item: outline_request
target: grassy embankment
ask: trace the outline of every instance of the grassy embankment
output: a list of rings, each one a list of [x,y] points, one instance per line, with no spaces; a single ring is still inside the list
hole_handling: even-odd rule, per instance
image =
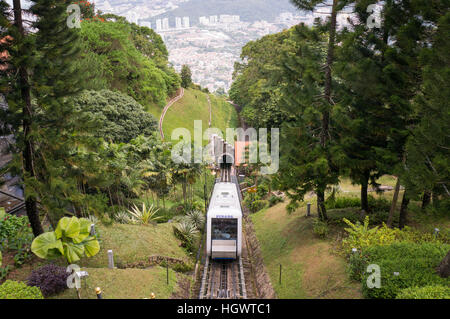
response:
[[[203,131],[208,128],[209,120],[209,106],[207,98],[207,94],[197,90],[191,89],[187,89],[183,98],[173,105],[167,112],[163,124],[163,129],[166,140],[170,141],[172,131],[177,128],[186,128],[190,131],[192,140],[194,136],[194,120],[202,120],[202,127]],[[226,102],[224,98],[209,94],[211,102],[212,120],[211,127],[220,128],[225,134],[225,129],[229,127],[232,128],[237,127],[238,123],[237,114],[233,106]],[[207,144],[206,140],[203,144]]]
[[[336,239],[338,233],[343,233],[343,224],[330,226],[330,232],[326,239],[320,239],[313,233],[313,218],[306,218],[306,203],[292,214],[286,212],[287,201],[262,210],[251,216],[262,251],[263,257],[274,288],[279,298],[362,298],[360,282],[353,282],[349,280],[346,260],[337,251],[339,245]],[[419,203],[411,202],[410,207],[408,225],[423,231],[432,232],[435,227],[447,230],[450,226],[450,219],[439,216],[424,216],[416,209]],[[342,179],[337,197],[358,197],[360,189],[357,185],[352,185],[348,179]],[[348,214],[358,210],[358,208],[328,210],[329,217],[336,220]],[[395,186],[395,178],[388,176],[383,176],[378,182],[384,185]],[[373,197],[384,197],[390,201],[394,192],[390,191],[379,195],[370,192]],[[306,200],[313,203],[312,209],[313,216],[316,210],[314,196]],[[282,280],[279,284],[280,264],[282,265]],[[399,209],[402,193],[396,210]]]
[[[179,246],[180,242],[173,234],[172,225],[168,223],[154,225],[129,225],[115,224],[109,227],[103,226],[98,227],[101,243],[101,250],[95,257],[82,259],[80,266],[89,273],[89,278],[83,286],[82,294],[83,298],[95,298],[94,287],[101,287],[104,293],[104,298],[149,298],[152,292],[159,298],[170,298],[172,294],[176,292],[179,279],[188,277],[169,269],[169,286],[166,281],[166,268],[155,266],[145,269],[128,268],[124,269],[108,269],[108,262],[107,251],[111,249],[114,253],[115,265],[119,267],[128,264],[148,261],[149,256],[158,255],[181,259],[190,262],[184,250]],[[76,292],[72,290],[67,290],[56,298],[76,298]]]
[[[151,266],[146,269],[129,268],[121,269],[109,269],[107,251],[111,249],[114,253],[115,266],[121,268],[125,265],[140,262],[145,263],[150,256],[159,255],[185,260],[187,264],[192,262],[184,250],[179,246],[180,241],[174,236],[171,223],[153,225],[132,225],[114,224],[110,226],[97,225],[97,229],[100,239],[101,250],[97,255],[91,258],[84,258],[76,263],[84,270],[88,272],[89,276],[82,284],[81,294],[82,298],[96,298],[94,289],[99,286],[103,291],[103,297],[107,299],[114,298],[150,298],[152,291],[159,298],[169,298],[178,291],[180,280],[186,281],[191,279],[186,275],[169,269],[169,286],[166,281],[166,269],[159,266]],[[14,270],[8,275],[7,279],[25,281],[31,273],[31,271],[48,262],[34,257],[32,262]],[[76,290],[67,288],[63,293],[52,297],[56,299],[77,298]],[[58,260],[58,264],[65,265],[62,260]]]

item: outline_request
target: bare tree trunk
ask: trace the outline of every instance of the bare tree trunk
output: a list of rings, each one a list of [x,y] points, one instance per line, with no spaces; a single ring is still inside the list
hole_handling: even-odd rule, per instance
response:
[[[423,195],[422,202],[422,204],[421,209],[423,210],[430,204],[431,198],[431,192],[429,191],[425,191]]]
[[[187,202],[187,198],[186,185],[187,187],[186,183],[187,185],[186,176],[186,172],[184,175],[184,180],[182,184],[183,193],[184,203],[186,206]]]
[[[32,111],[30,87],[28,72],[25,66],[19,66],[18,72],[23,102],[23,130],[25,146],[23,152],[23,162],[25,179],[35,179],[35,173],[33,160],[34,152],[34,145],[33,145],[31,128],[32,120]],[[36,197],[27,192],[27,187],[25,187],[25,203],[27,214],[34,236],[37,236],[43,233],[43,229],[39,217]],[[15,24],[20,34],[25,38],[25,31],[23,26],[22,11],[20,0],[14,0],[13,3]]]
[[[394,215],[398,199],[398,197],[400,189],[400,179],[398,176],[394,192],[393,199],[391,205],[389,214],[387,222],[387,226],[391,228],[392,226],[393,219],[393,215]]]
[[[329,33],[329,40],[327,52],[327,56],[325,73],[325,77],[324,98],[326,102],[326,107],[322,111],[322,124],[320,136],[320,143],[323,149],[326,151],[330,135],[329,133],[330,111],[331,105],[333,104],[332,95],[332,67],[334,60],[335,41],[337,22],[337,4],[338,0],[333,0]],[[325,194],[323,190],[316,190],[318,202],[318,212],[320,220],[328,220],[325,205]]]
[[[337,4],[338,0],[333,0],[333,5],[331,15],[330,27],[329,34],[329,40],[327,52],[327,56],[325,74],[325,80],[324,97],[328,106],[322,111],[322,119],[321,142],[322,147],[326,148],[329,137],[329,133],[330,107],[333,103],[332,96],[332,67],[334,60],[335,41],[337,24]]]
[[[369,213],[368,194],[368,187],[369,177],[369,173],[365,172],[364,176],[361,181],[361,209],[365,211],[367,213]]]
[[[407,218],[407,211],[410,199],[409,200],[409,195],[407,190],[405,188],[405,190],[402,201],[401,206],[399,220],[399,228],[402,229],[403,229],[406,224]]]
[[[450,275],[450,250],[442,261],[438,267],[438,272],[440,276],[444,278],[448,278]]]
[[[320,220],[324,221],[328,219],[325,206],[325,192],[321,190],[316,190],[317,198],[317,204],[318,216]]]

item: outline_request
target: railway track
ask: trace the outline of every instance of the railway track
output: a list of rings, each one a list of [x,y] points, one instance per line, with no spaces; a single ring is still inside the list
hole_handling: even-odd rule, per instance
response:
[[[208,258],[205,263],[203,271],[203,275],[201,280],[199,299],[246,299],[247,297],[245,282],[243,264],[240,256],[238,260],[225,260],[219,261]],[[229,167],[221,169],[220,182],[232,182],[231,174],[233,170]]]
[[[247,297],[243,272],[243,268],[241,259],[236,260],[216,261],[208,258],[205,264],[200,292],[199,299],[246,299]]]

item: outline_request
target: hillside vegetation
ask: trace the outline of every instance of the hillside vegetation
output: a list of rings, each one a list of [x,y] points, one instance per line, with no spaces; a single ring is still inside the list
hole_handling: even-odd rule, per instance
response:
[[[313,230],[313,219],[305,217],[306,206],[291,214],[286,213],[286,203],[281,203],[263,210],[251,216],[258,239],[260,243],[264,261],[278,298],[286,298],[290,299],[301,298],[324,298],[328,299],[339,298],[362,298],[359,285],[349,280],[347,275],[345,259],[333,252],[333,242],[315,237]],[[279,280],[280,271],[280,264],[282,273],[281,284]]]
[[[209,120],[209,106],[206,93],[193,89],[187,89],[183,98],[173,105],[171,107],[166,114],[163,124],[163,128],[166,139],[170,140],[172,131],[177,128],[187,128],[191,133],[191,137],[193,140],[194,126],[194,120],[202,120],[202,127],[203,131],[208,128]],[[227,127],[233,128],[238,126],[237,114],[233,106],[226,102],[224,98],[209,94],[211,103],[212,119],[211,127],[219,128],[221,130],[225,133]]]
[[[160,108],[165,105],[167,98],[174,93],[179,86],[180,80],[173,68],[168,67],[168,55],[167,50],[159,35],[147,27],[141,27],[128,22],[123,18],[112,15],[105,15],[105,22],[96,21],[82,22],[80,35],[81,39],[82,57],[77,63],[77,67],[85,72],[88,79],[83,85],[85,89],[98,90],[105,89],[118,90],[132,97],[148,109],[154,108]]]
[[[171,223],[165,223],[154,225],[138,225],[116,224],[109,226],[98,225],[101,242],[102,243],[100,252],[94,257],[82,260],[81,266],[92,268],[108,268],[108,261],[107,250],[113,250],[115,261],[118,266],[139,262],[147,262],[150,256],[162,256],[182,259],[188,261],[186,253],[180,246],[180,242],[174,235]]]

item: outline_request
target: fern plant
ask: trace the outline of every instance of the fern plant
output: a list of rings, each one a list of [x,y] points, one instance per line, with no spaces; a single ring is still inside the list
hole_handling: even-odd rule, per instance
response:
[[[159,208],[154,207],[153,204],[151,206],[147,207],[145,203],[142,203],[142,208],[138,208],[137,206],[133,204],[133,207],[128,212],[131,217],[131,219],[134,223],[147,225],[151,223],[156,225],[156,221],[162,217],[160,216],[156,216],[156,214],[159,210]]]

